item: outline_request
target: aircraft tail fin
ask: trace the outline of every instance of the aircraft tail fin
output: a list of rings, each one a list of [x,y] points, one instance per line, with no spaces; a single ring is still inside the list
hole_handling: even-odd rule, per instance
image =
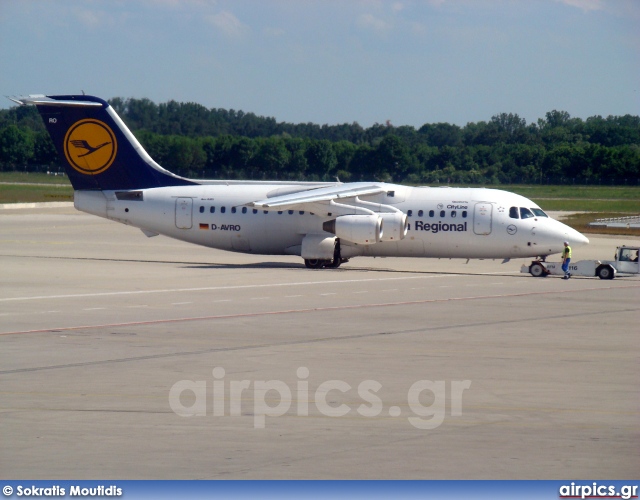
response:
[[[110,105],[105,101],[97,97],[85,95],[75,95],[55,96],[34,95],[26,97],[9,98],[20,105],[36,105],[54,144],[74,190],[123,190],[195,184],[194,182],[169,172],[156,163],[149,155]]]

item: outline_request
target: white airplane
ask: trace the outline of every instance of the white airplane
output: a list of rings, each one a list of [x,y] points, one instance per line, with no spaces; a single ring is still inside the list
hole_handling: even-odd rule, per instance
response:
[[[330,183],[194,180],[177,176],[155,163],[110,105],[102,99],[86,95],[50,96],[33,95],[10,98],[19,105],[36,105],[56,147],[74,189],[75,209],[139,228],[149,237],[160,234],[204,246],[242,253],[301,256],[308,268],[334,268],[356,256],[504,259],[546,256],[563,251],[564,240],[575,246],[590,242],[581,233],[547,216],[543,210],[527,198],[506,191],[480,188],[411,187],[380,182]]]

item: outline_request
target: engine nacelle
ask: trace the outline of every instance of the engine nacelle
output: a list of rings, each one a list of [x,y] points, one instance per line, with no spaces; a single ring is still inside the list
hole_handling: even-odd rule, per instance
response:
[[[377,243],[381,241],[383,237],[383,219],[377,215],[345,215],[323,223],[323,230],[330,233],[334,234],[339,238],[356,244],[369,245]]]
[[[395,212],[391,213],[380,213],[379,216],[383,220],[384,228],[384,234],[380,241],[397,241],[401,240],[406,236],[408,229],[408,219],[406,214],[399,212]]]

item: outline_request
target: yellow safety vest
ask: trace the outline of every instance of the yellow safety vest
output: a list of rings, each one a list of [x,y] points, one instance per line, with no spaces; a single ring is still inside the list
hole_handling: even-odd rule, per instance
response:
[[[572,251],[570,246],[566,246],[563,251],[563,258],[568,258],[570,259],[572,255]]]

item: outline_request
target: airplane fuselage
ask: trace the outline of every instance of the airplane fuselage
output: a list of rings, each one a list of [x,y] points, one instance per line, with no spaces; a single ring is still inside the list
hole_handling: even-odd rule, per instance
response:
[[[323,223],[345,213],[336,213],[330,204],[317,204],[300,209],[266,210],[249,206],[254,200],[270,198],[270,194],[304,189],[295,185],[223,184],[178,186],[128,191],[76,191],[76,208],[97,215],[142,229],[149,236],[160,234],[199,245],[231,251],[269,255],[300,255],[301,240],[308,234],[329,234],[323,231]],[[374,183],[384,188],[384,193],[360,197],[365,201],[394,207],[407,215],[407,230],[405,238],[364,245],[341,240],[342,257],[379,256],[468,258],[511,258],[544,256],[562,251],[564,239],[585,239],[577,231],[547,216],[530,200],[510,192],[480,188],[447,188],[413,187],[392,184]],[[528,218],[520,217],[528,212]]]

